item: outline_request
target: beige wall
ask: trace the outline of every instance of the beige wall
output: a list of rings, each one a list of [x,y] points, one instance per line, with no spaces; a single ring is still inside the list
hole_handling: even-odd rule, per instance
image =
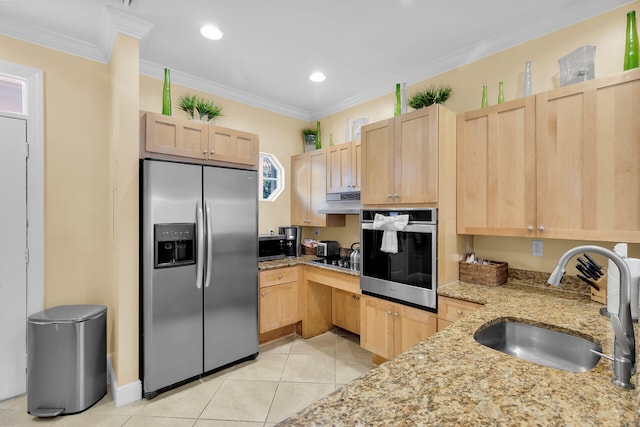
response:
[[[260,139],[260,151],[274,154],[285,169],[285,191],[273,202],[264,201],[259,203],[259,234],[268,234],[268,229],[290,224],[290,209],[291,204],[290,191],[290,156],[303,152],[301,130],[308,124],[301,120],[291,118],[223,98],[184,87],[176,84],[171,84],[172,116],[187,118],[187,114],[177,108],[177,101],[180,96],[187,93],[200,95],[212,100],[223,107],[222,117],[216,119],[215,123],[222,126],[258,134]],[[162,89],[163,81],[140,75],[140,110],[160,113],[162,104]]]
[[[489,88],[489,105],[496,104],[498,81],[504,81],[505,100],[511,100],[522,96],[522,84],[525,60],[532,61],[533,89],[534,94],[559,87],[559,68],[557,60],[582,45],[596,45],[595,68],[596,78],[622,72],[626,23],[626,13],[630,10],[640,10],[640,2],[635,2],[630,5],[482,59],[407,87],[408,96],[417,90],[425,88],[432,84],[448,84],[454,87],[453,98],[444,105],[457,113],[466,112],[480,107],[482,87],[485,83]],[[531,255],[531,239],[517,238],[487,237],[474,237],[474,248],[478,256],[507,261],[511,267],[549,272],[553,269],[560,255],[569,248],[587,242],[545,239],[545,257],[535,257]],[[335,144],[343,142],[345,121],[363,117],[370,118],[372,123],[393,116],[395,82],[389,82],[390,94],[321,119],[323,135],[333,134]],[[356,236],[357,222],[348,221],[346,229],[326,229],[321,232],[321,237],[330,236],[337,239],[344,247],[350,240],[341,239],[341,235]],[[640,257],[640,244],[630,245],[630,256]],[[597,243],[612,249],[615,242]],[[310,237],[314,231],[305,228],[303,235]]]

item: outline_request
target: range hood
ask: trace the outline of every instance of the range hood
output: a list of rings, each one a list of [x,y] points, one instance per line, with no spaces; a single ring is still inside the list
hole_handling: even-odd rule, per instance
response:
[[[360,214],[361,209],[360,196],[360,191],[356,192],[334,193],[327,193],[325,204],[316,211],[320,214]]]

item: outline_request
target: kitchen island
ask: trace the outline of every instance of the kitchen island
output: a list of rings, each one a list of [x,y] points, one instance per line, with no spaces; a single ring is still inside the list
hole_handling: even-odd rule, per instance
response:
[[[480,345],[473,338],[474,331],[497,319],[513,319],[535,324],[543,324],[562,331],[571,331],[601,344],[604,354],[613,354],[613,332],[608,319],[599,314],[600,305],[591,301],[588,295],[511,283],[498,287],[491,287],[457,282],[440,287],[439,295],[485,304],[480,309],[284,421],[280,426],[429,425],[473,425],[512,426],[517,425],[566,426],[625,426],[635,424],[637,391],[624,389],[611,384],[611,362],[602,358],[594,369],[583,373],[567,372],[527,362]],[[637,374],[633,381],[638,384]]]

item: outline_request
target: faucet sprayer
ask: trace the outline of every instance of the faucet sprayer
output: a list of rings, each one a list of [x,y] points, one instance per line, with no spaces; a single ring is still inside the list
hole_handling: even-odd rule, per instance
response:
[[[580,253],[585,252],[590,252],[602,255],[611,260],[618,268],[620,275],[620,301],[617,314],[611,314],[611,323],[615,333],[613,357],[601,355],[611,360],[614,372],[612,383],[630,389],[635,388],[630,378],[636,371],[635,337],[633,328],[630,303],[631,287],[631,275],[628,265],[619,255],[608,249],[592,245],[573,247],[560,257],[557,265],[548,279],[549,285],[559,286],[569,260]]]

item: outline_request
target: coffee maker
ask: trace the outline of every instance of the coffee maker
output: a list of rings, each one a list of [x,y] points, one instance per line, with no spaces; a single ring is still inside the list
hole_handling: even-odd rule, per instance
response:
[[[278,234],[285,235],[284,244],[285,248],[284,249],[286,257],[301,257],[301,241],[302,227],[298,226],[280,226]]]

